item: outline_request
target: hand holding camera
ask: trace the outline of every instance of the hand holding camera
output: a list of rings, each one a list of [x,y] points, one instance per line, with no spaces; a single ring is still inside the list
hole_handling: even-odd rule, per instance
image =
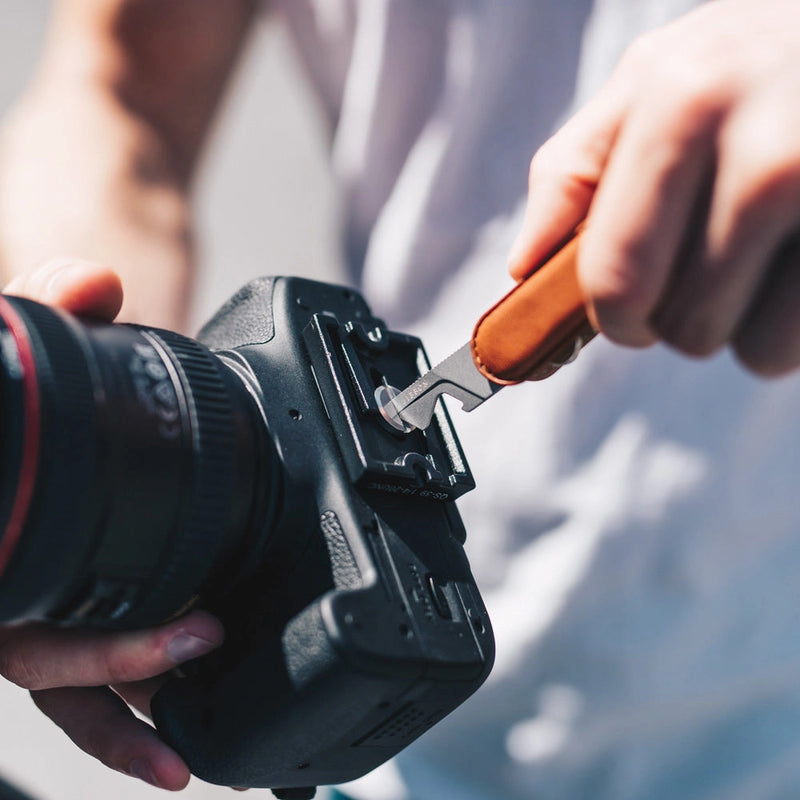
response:
[[[25,300],[5,299],[2,308],[5,472],[16,479],[4,491],[5,563],[0,579],[0,618],[55,619],[82,626],[143,627],[171,617],[197,604],[222,618],[229,638],[224,648],[169,681],[158,693],[153,706],[158,729],[201,777],[221,784],[280,787],[279,796],[311,796],[311,786],[353,779],[386,760],[463,701],[487,676],[494,655],[490,626],[462,549],[464,531],[452,500],[474,485],[443,406],[428,429],[402,432],[388,424],[380,413],[378,393],[411,382],[429,366],[419,340],[387,330],[355,292],[326,284],[280,278],[256,280],[225,305],[200,335],[209,348],[171,332],[133,326],[86,325]]]
[[[205,612],[195,611],[180,619],[154,629],[132,632],[109,632],[81,629],[67,629],[40,623],[0,627],[0,674],[30,691],[35,702],[79,747],[108,766],[166,789],[176,790],[185,787],[191,774],[181,758],[126,707],[126,702],[148,716],[151,696],[163,681],[162,675],[184,660],[201,655],[221,643],[224,635],[220,623]],[[111,322],[121,305],[121,286],[114,271],[90,262],[58,260],[13,280],[6,289],[9,293],[25,296],[85,317]]]

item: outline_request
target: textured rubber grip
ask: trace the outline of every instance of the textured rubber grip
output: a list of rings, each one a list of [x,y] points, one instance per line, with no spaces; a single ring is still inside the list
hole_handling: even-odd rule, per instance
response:
[[[596,334],[587,318],[583,296],[577,279],[576,256],[581,234],[577,232],[529,276],[484,314],[475,326],[471,342],[472,355],[476,365],[487,378],[499,384],[513,384],[528,380],[540,380],[550,375],[574,357],[579,349]]]

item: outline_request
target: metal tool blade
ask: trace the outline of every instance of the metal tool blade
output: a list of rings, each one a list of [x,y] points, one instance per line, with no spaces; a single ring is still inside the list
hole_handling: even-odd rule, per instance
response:
[[[438,398],[444,393],[459,399],[465,411],[472,411],[504,386],[494,382],[485,377],[474,364],[470,344],[467,343],[404,390],[385,403],[382,409],[383,416],[398,428],[403,429],[403,423],[423,430],[430,425]]]

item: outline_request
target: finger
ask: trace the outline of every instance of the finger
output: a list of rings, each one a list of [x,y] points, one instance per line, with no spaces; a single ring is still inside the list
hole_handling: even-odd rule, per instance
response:
[[[537,151],[531,162],[527,203],[522,227],[511,250],[508,266],[513,277],[519,281],[526,277],[560,245],[586,216],[622,119],[628,96],[627,79],[624,74],[615,74],[595,98],[582,109]]]
[[[714,174],[714,139],[720,113],[716,100],[697,89],[685,87],[682,75],[662,77],[663,90],[656,96],[637,96],[635,111],[630,114],[616,142],[592,207],[591,222],[584,234],[578,273],[587,298],[590,320],[612,340],[631,346],[648,346],[658,338],[651,324],[651,317],[671,283],[673,271],[680,258],[685,241],[692,235],[695,218],[704,219],[704,206]]]
[[[800,367],[800,314],[796,313],[800,305],[800,238],[795,237],[782,250],[772,267],[768,279],[733,340],[735,352],[743,364],[753,371],[766,377],[775,377]]]
[[[77,259],[62,258],[49,261],[32,272],[17,276],[5,287],[4,292],[25,297],[60,307],[79,315],[110,321],[114,319],[121,308],[123,296],[120,278],[111,268],[96,263]]]
[[[198,611],[157,629],[145,631],[113,633],[70,629],[57,629],[44,625],[22,626],[0,640],[0,674],[26,689],[42,689],[63,686],[100,686],[126,683],[150,678],[169,670],[179,663],[206,654],[221,644],[224,637],[221,623],[208,614]]]
[[[186,786],[190,778],[190,772],[180,757],[160,740],[154,729],[135,717],[120,698],[107,688],[62,688],[31,692],[37,706],[64,731],[78,747],[111,768],[138,778],[150,784],[164,789],[179,790]]]
[[[146,716],[152,716],[151,709],[152,698],[155,694],[167,681],[167,676],[160,676],[151,679],[114,685],[111,687],[127,704]]]
[[[775,86],[773,92],[743,106],[720,133],[719,163],[705,235],[665,298],[653,322],[665,340],[685,353],[707,356],[729,342],[745,317],[783,244],[796,228],[800,213],[800,146],[794,133],[800,124],[800,110],[785,99],[800,92],[800,81],[794,86]]]

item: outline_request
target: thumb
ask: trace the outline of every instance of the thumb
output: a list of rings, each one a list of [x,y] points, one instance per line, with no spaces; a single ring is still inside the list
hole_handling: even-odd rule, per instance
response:
[[[117,314],[122,304],[123,293],[120,278],[111,268],[97,263],[74,258],[61,258],[51,260],[31,272],[16,276],[4,289],[4,293],[22,296],[65,309],[77,315],[111,321]]]
[[[616,75],[605,86],[598,95],[577,113],[537,151],[531,162],[527,202],[522,227],[511,250],[508,265],[511,274],[517,281],[526,278],[567,238],[587,215],[598,184],[608,160],[623,119],[627,94]]]

